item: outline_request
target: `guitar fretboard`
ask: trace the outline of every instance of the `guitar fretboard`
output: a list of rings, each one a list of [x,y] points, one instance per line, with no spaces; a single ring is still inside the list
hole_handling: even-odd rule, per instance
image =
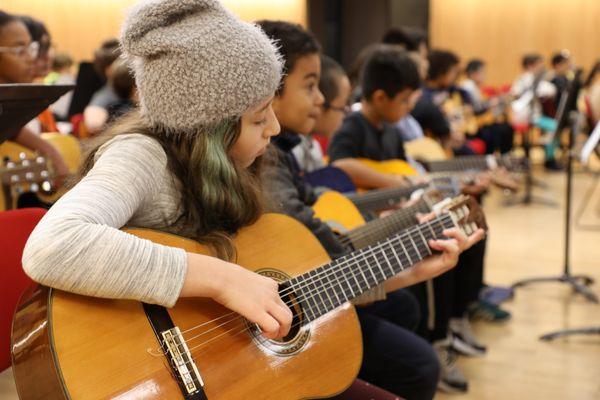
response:
[[[400,187],[372,190],[365,193],[356,193],[348,194],[347,198],[352,201],[359,210],[363,212],[369,212],[389,208],[410,196],[415,191],[427,187],[429,184],[421,184],[408,187]]]
[[[446,160],[432,161],[426,163],[427,167],[430,172],[466,171],[473,170],[479,171],[488,169],[488,156],[477,156],[461,156]]]
[[[471,171],[480,171],[489,169],[494,166],[499,166],[504,167],[510,171],[518,171],[527,169],[526,160],[522,158],[506,155],[497,156],[495,155],[473,155],[471,156],[461,156],[446,160],[442,160],[426,162],[427,169],[431,172]]]
[[[349,254],[334,261],[302,275],[296,277],[286,282],[293,291],[305,314],[304,324],[308,323],[375,287],[405,269],[414,265],[432,253],[428,243],[430,239],[443,239],[442,230],[454,227],[454,222],[448,213],[444,215],[424,224],[414,226],[385,240]]]
[[[344,238],[348,241],[352,248],[359,249],[391,236],[403,229],[409,228],[417,223],[416,216],[417,213],[427,213],[431,211],[430,207],[424,199],[420,199],[418,202],[410,206],[395,211],[389,215],[383,218],[379,218],[371,221],[346,233]]]

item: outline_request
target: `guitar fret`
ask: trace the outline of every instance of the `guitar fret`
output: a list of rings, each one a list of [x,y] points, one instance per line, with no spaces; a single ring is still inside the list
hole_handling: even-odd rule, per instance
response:
[[[352,296],[352,298],[356,297],[356,295],[349,280],[348,281],[347,273],[346,273],[341,270],[340,269],[341,276],[344,280]],[[346,300],[347,302],[348,298],[346,295]],[[352,273],[351,269],[349,273]]]
[[[363,259],[365,262],[366,263],[365,268],[370,272],[370,276],[373,278],[375,284],[376,283],[377,283],[378,280],[374,273],[372,268],[370,268],[370,264],[366,256],[366,252],[363,252],[362,255]],[[368,288],[374,287],[376,285],[374,284],[372,284],[367,277]],[[365,275],[368,276],[369,276],[369,274]]]
[[[346,292],[347,292],[339,278],[339,275],[344,275],[343,270],[338,268],[334,273],[334,278],[336,279],[338,288],[342,290],[340,290],[336,291],[336,296],[341,304],[345,303],[348,299]],[[339,295],[343,296],[341,300],[340,299]]]
[[[341,304],[345,301],[341,301],[338,295],[338,291],[334,289],[336,289],[335,283],[334,281],[333,285],[328,285],[328,289],[327,290],[331,289],[337,301],[337,304]],[[339,287],[339,281],[337,277],[335,270],[333,273],[333,276],[337,282],[337,283]]]
[[[415,249],[416,253],[418,257],[418,258],[422,259],[423,257],[420,252],[418,247],[415,243],[412,237],[412,235],[408,235],[409,239]],[[418,232],[418,229],[417,230]]]
[[[424,235],[422,229],[419,229],[419,233],[421,238],[422,238],[427,254],[430,255],[432,254],[431,250],[427,242],[427,240]]]
[[[326,297],[329,302],[330,306],[331,304],[331,309],[335,308],[335,304],[332,300],[330,296],[330,291],[331,287],[329,279],[327,273],[326,273],[320,277],[318,281],[322,284],[320,285],[323,289],[322,292],[324,292]],[[325,307],[327,307],[327,303],[324,303]],[[324,283],[325,279],[327,279],[326,283]]]
[[[320,268],[309,272],[309,276],[311,279],[308,287],[310,290],[308,294],[309,298],[313,299],[317,307],[317,315],[321,315],[322,310],[321,306],[325,306],[326,304],[324,299],[321,294],[318,287],[313,278],[316,274],[317,275],[315,271],[321,272],[323,270]],[[320,302],[317,300],[320,299]]]
[[[385,279],[386,277],[386,275],[382,268],[378,258],[375,252],[374,253],[373,251],[372,256],[374,259],[374,261],[378,268],[381,273],[382,278]],[[381,279],[377,278],[376,281],[377,281]],[[381,251],[381,249],[378,250]]]
[[[384,276],[389,277],[396,275],[394,269],[389,260],[385,251],[381,250],[383,257],[388,266],[390,271],[390,275],[385,275],[384,273]],[[393,247],[392,248],[393,250]]]
[[[402,247],[404,252],[408,258],[410,265],[412,265],[414,264],[410,255],[407,251],[405,246],[404,245],[403,240],[401,235],[400,239],[400,243]]]
[[[398,255],[393,245],[391,248],[391,249],[394,255],[394,256],[398,263],[400,267],[400,271],[404,270],[405,268],[401,261],[401,259]]]

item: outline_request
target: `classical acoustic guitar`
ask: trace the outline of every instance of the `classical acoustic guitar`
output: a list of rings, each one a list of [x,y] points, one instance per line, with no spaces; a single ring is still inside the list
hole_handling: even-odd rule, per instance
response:
[[[441,238],[443,229],[457,226],[469,233],[483,222],[483,216],[473,202],[461,202],[433,220],[397,234],[377,244],[332,261],[311,233],[303,225],[288,217],[268,213],[252,226],[239,232],[235,239],[239,265],[280,281],[280,295],[294,312],[292,331],[282,340],[266,340],[254,325],[209,299],[184,299],[171,309],[127,300],[112,300],[87,297],[39,286],[23,297],[15,315],[12,336],[12,351],[15,380],[22,400],[41,399],[208,399],[212,400],[261,399],[303,399],[329,397],[344,390],[354,379],[360,367],[362,350],[360,330],[354,309],[349,301],[430,255],[428,239]],[[180,247],[193,252],[206,252],[202,246],[191,240],[149,230],[129,230],[133,234],[166,245]]]

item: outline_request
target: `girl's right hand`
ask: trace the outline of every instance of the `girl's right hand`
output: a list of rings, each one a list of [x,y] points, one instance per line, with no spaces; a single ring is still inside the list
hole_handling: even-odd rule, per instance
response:
[[[238,265],[220,260],[216,258],[188,252],[188,270],[180,297],[210,297],[219,303],[258,325],[265,337],[271,339],[283,337],[289,332],[293,316],[289,307],[280,299],[277,282],[273,280],[248,270]]]

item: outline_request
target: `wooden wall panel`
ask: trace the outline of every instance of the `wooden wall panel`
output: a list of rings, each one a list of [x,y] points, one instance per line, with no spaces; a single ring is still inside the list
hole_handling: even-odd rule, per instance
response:
[[[520,60],[523,53],[536,51],[548,58],[555,52],[562,49],[569,49],[574,57],[575,63],[587,69],[600,57],[600,1],[596,0],[430,0],[430,39],[433,47],[444,48],[454,51],[465,61],[476,56],[489,62],[488,75],[491,84],[510,83],[520,71]]]
[[[105,39],[118,35],[119,30],[126,8],[135,3],[135,0],[1,0],[0,9],[13,13],[30,15],[44,21],[47,25],[53,37],[53,41],[59,51],[65,51],[71,54],[76,60],[90,59],[95,48]],[[225,6],[245,20],[250,21],[264,18],[289,20],[306,25],[306,0],[254,0],[250,1],[228,0],[222,0]]]

